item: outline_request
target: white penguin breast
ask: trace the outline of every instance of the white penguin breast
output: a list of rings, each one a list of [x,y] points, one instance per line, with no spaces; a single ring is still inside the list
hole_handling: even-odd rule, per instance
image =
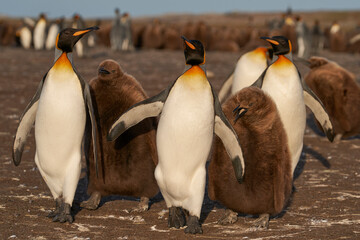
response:
[[[303,91],[300,78],[296,68],[293,65],[286,68],[283,68],[279,71],[271,67],[267,70],[263,83],[262,89],[270,95],[276,104],[288,138],[288,145],[292,160],[292,170],[294,170],[299,160],[303,144],[303,139],[306,122],[306,113],[303,95]]]
[[[214,111],[212,91],[210,86],[207,82],[207,87],[198,89],[189,89],[187,85],[182,83],[178,80],[173,87],[165,103],[161,114],[157,132],[157,145],[159,157],[159,162],[158,167],[162,169],[163,174],[177,182],[185,176],[189,178],[184,180],[185,186],[187,181],[191,181],[191,176],[197,171],[199,167],[204,167],[210,150],[213,136],[214,120]]]
[[[249,86],[253,84],[259,77],[267,67],[266,58],[265,60],[261,58],[257,58],[248,54],[244,54],[239,60],[236,66],[234,73],[234,77],[231,91],[232,95],[244,88]]]
[[[85,128],[86,116],[85,107],[81,85],[77,75],[72,71],[58,71],[51,69],[48,73],[41,94],[35,122],[35,135],[38,157],[40,162],[42,162],[42,169],[46,168],[47,163],[49,168],[56,169],[54,165],[50,167],[53,164],[60,164],[59,167],[64,166],[67,160],[72,156],[81,154],[81,143]]]

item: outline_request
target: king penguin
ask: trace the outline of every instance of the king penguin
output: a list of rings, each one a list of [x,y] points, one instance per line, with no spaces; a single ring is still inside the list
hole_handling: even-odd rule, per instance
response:
[[[169,210],[168,226],[178,228],[187,225],[184,233],[203,233],[199,222],[200,215],[205,191],[206,173],[206,163],[212,144],[214,132],[220,137],[230,157],[237,181],[241,182],[244,172],[244,160],[242,156],[242,151],[236,133],[222,111],[221,106],[216,94],[207,79],[204,68],[205,58],[205,51],[201,42],[196,40],[189,40],[182,36],[184,43],[184,50],[185,60],[187,65],[183,74],[167,88],[159,94],[133,106],[119,118],[112,126],[108,136],[108,140],[114,140],[128,128],[136,124],[145,118],[160,115],[156,138],[158,157],[158,164],[155,170],[155,177]],[[186,221],[183,209],[190,215]]]
[[[272,59],[272,48],[259,47],[242,55],[237,62],[234,70],[230,76],[224,83],[219,93],[219,99],[221,103],[225,101],[225,99],[230,91],[232,96],[237,92],[241,90],[242,88],[250,86],[254,83],[267,67]]]
[[[48,216],[54,221],[73,223],[73,217],[71,214],[71,207],[81,171],[81,146],[86,125],[91,126],[93,137],[92,141],[95,142],[96,136],[96,125],[89,87],[89,85],[77,73],[72,64],[72,50],[77,41],[88,32],[98,29],[97,27],[86,28],[81,30],[69,28],[62,30],[57,36],[55,52],[55,59],[54,64],[46,74],[40,83],[37,91],[21,117],[20,121],[16,134],[13,147],[13,161],[16,166],[20,164],[22,154],[26,138],[32,127],[35,121],[35,139],[36,145],[35,162],[42,176],[50,190],[55,201],[56,207]],[[94,157],[97,167],[97,156],[95,147],[94,150]],[[92,124],[85,124],[89,118]]]
[[[46,19],[45,14],[40,14],[40,17],[38,21],[35,26],[33,35],[33,39],[34,47],[36,50],[40,50],[44,48],[45,41],[46,35]]]
[[[293,173],[299,160],[302,151],[303,143],[303,139],[306,123],[306,115],[305,104],[308,106],[322,126],[329,140],[333,141],[334,135],[332,125],[328,115],[321,102],[305,83],[302,79],[300,73],[294,63],[285,55],[290,53],[291,49],[291,42],[286,38],[282,36],[275,36],[271,38],[267,37],[261,37],[270,43],[277,58],[262,74],[253,85],[259,87],[272,97],[277,107],[287,135],[289,149],[291,157],[292,167],[292,173]]]

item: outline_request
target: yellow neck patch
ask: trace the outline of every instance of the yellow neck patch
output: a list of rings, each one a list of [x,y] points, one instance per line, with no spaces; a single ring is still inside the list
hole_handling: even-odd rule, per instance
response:
[[[279,55],[277,60],[273,63],[274,67],[288,67],[292,65],[293,65],[291,61],[286,57],[283,55]]]
[[[58,58],[53,67],[54,69],[59,70],[73,70],[72,65],[70,61],[67,57],[66,53],[63,52],[59,58]]]
[[[192,89],[201,89],[209,85],[207,80],[205,72],[198,66],[194,65],[196,66],[193,66],[182,75],[179,79],[183,84]]]
[[[259,47],[257,48],[251,52],[250,52],[252,56],[257,57],[261,57],[265,59],[266,59],[266,56],[267,48],[263,47]]]

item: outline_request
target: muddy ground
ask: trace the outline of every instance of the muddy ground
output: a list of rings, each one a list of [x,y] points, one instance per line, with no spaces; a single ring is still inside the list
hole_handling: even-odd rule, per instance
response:
[[[152,200],[150,210],[144,213],[133,214],[127,211],[138,204],[137,199],[127,199],[119,197],[109,197],[103,200],[100,207],[95,212],[79,208],[80,202],[87,199],[85,169],[83,171],[74,202],[75,222],[71,224],[52,223],[46,216],[54,204],[49,190],[40,175],[34,162],[34,152],[35,148],[33,133],[29,138],[20,166],[14,167],[11,158],[11,150],[13,138],[20,115],[36,90],[38,83],[53,63],[53,51],[27,51],[16,48],[0,48],[0,216],[0,239],[191,239],[195,238],[204,239],[360,239],[360,137],[346,140],[336,144],[330,143],[316,128],[310,114],[304,141],[304,148],[301,160],[298,166],[294,183],[296,190],[293,195],[291,205],[279,216],[271,219],[268,230],[256,231],[250,227],[255,218],[240,216],[236,224],[225,226],[218,225],[217,221],[222,215],[224,211],[221,205],[213,203],[205,196],[201,219],[204,234],[194,236],[186,235],[183,230],[167,229],[167,213],[164,201],[158,196]],[[135,76],[143,85],[149,96],[153,96],[178,77],[184,69],[184,59],[182,51],[138,51],[130,53],[113,53],[108,48],[90,49],[90,57],[81,59],[74,57],[74,63],[80,74],[88,81],[96,75],[98,63],[108,58],[116,59],[127,72]],[[214,74],[209,80],[217,91],[233,67],[240,53],[207,52],[207,69]],[[357,55],[322,52],[322,55],[337,61],[360,77],[360,57]],[[305,73],[306,69],[301,66],[301,72]]]

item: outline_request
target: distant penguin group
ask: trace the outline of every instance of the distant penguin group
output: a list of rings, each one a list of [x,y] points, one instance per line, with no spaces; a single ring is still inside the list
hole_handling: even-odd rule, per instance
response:
[[[35,162],[55,201],[55,210],[48,215],[54,221],[73,223],[71,208],[80,175],[82,150],[83,145],[87,169],[89,199],[81,203],[81,208],[96,209],[102,197],[111,194],[140,197],[140,202],[134,211],[146,211],[149,207],[149,199],[160,191],[169,210],[168,227],[180,228],[186,226],[185,233],[202,233],[202,227],[199,220],[206,187],[206,164],[210,154],[208,194],[211,199],[219,202],[226,207],[224,218],[220,219],[221,224],[234,223],[237,219],[237,212],[260,216],[254,226],[267,229],[270,216],[278,215],[286,206],[291,196],[293,174],[302,151],[306,120],[305,105],[310,108],[329,140],[333,141],[334,133],[332,122],[336,123],[335,133],[345,136],[359,132],[359,123],[337,119],[336,112],[348,112],[332,106],[347,105],[360,105],[356,96],[359,92],[350,75],[343,71],[344,87],[340,90],[329,80],[329,89],[335,88],[343,102],[337,104],[338,99],[328,104],[325,96],[323,104],[310,87],[320,96],[316,73],[310,72],[305,83],[291,57],[291,43],[287,38],[280,36],[262,38],[271,44],[271,48],[260,47],[243,55],[238,61],[235,69],[220,91],[221,100],[225,102],[222,106],[217,95],[207,78],[205,67],[205,49],[201,41],[188,39],[182,36],[186,66],[184,72],[165,89],[155,96],[149,98],[138,81],[124,71],[115,60],[106,60],[100,63],[96,77],[89,84],[83,80],[74,68],[71,54],[77,42],[86,34],[99,28],[93,27],[81,29],[68,28],[60,31],[55,40],[55,61],[40,83],[38,89],[20,119],[13,144],[13,163],[19,165],[27,136],[35,122],[35,137],[36,147]],[[325,59],[309,59],[314,70],[329,64]],[[226,95],[231,89],[231,96],[225,101]]]

